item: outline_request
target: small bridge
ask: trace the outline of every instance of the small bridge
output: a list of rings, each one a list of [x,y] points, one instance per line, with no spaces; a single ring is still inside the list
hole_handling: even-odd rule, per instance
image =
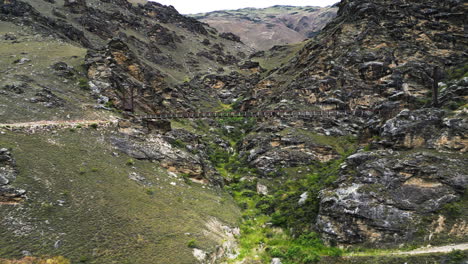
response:
[[[142,116],[141,118],[145,120],[158,120],[181,119],[192,119],[215,118],[245,117],[253,117],[257,118],[262,117],[268,118],[269,117],[307,117],[330,116],[340,116],[349,115],[365,117],[366,116],[370,116],[378,113],[381,111],[369,110],[317,110],[309,111],[287,110],[276,110],[274,111],[260,111],[256,112],[248,111],[215,112],[194,112],[164,113],[159,113],[151,115]]]

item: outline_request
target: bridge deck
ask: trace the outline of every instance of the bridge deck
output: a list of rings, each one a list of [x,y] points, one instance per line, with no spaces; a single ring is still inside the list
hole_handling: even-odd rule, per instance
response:
[[[352,115],[357,116],[367,116],[378,113],[378,112],[370,110],[357,110],[353,111],[345,110],[324,110],[302,111],[290,111],[286,110],[284,111],[279,110],[275,111],[267,111],[251,112],[247,111],[243,112],[242,111],[222,112],[194,112],[172,113],[160,113],[152,115],[142,116],[143,119],[163,120],[172,119],[183,119],[185,118],[190,119],[213,118],[240,117],[303,117],[326,116]]]

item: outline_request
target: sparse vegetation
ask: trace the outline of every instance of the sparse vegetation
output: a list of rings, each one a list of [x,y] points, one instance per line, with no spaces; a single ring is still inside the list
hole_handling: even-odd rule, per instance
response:
[[[245,159],[240,159],[235,151],[231,153],[217,145],[211,144],[208,150],[210,160],[216,167],[222,176],[228,179],[231,183],[226,187],[243,210],[242,214],[241,235],[239,239],[241,249],[237,260],[246,259],[255,259],[267,264],[273,257],[280,257],[283,263],[318,263],[321,255],[334,256],[339,256],[343,253],[341,249],[326,247],[310,227],[315,220],[318,212],[319,199],[312,194],[303,205],[297,204],[301,194],[305,192],[316,194],[336,180],[340,166],[345,157],[353,153],[356,147],[356,138],[342,138],[337,139],[304,132],[303,134],[320,143],[334,146],[344,158],[323,164],[318,162],[305,167],[277,169],[276,175],[269,175],[270,179],[269,183],[270,195],[261,195],[256,192],[257,180],[240,180],[243,176],[250,175],[258,177],[257,172],[249,167]],[[241,142],[246,133],[225,133],[221,129],[220,133],[234,146],[236,142]],[[223,119],[219,121],[222,127],[237,121],[237,125],[248,131],[252,124],[238,119]],[[256,250],[261,247],[266,249],[260,253]],[[281,178],[289,179],[282,183]],[[283,131],[284,134],[291,131]]]
[[[218,201],[220,196],[228,195],[214,190],[205,189],[200,185],[194,184],[176,196],[173,192],[181,187],[165,187],[172,178],[157,163],[143,162],[138,166],[138,172],[144,175],[149,183],[158,184],[158,188],[139,184],[128,179],[128,175],[134,171],[131,167],[125,165],[129,157],[123,154],[117,157],[110,155],[114,149],[107,142],[101,141],[103,132],[90,129],[71,134],[68,130],[58,131],[53,137],[60,145],[49,144],[50,134],[44,133],[27,134],[15,133],[2,134],[0,138],[0,146],[11,149],[21,170],[17,180],[28,186],[27,190],[37,198],[25,204],[28,211],[42,221],[49,220],[50,229],[40,230],[33,229],[20,238],[7,230],[0,231],[0,257],[11,259],[17,256],[17,245],[29,249],[39,255],[45,255],[55,243],[55,230],[66,233],[60,240],[65,241],[57,250],[57,254],[65,255],[73,263],[79,263],[82,256],[89,256],[89,252],[106,252],[90,259],[87,263],[108,263],[115,261],[122,263],[147,263],[148,258],[157,258],[164,263],[191,263],[193,259],[192,251],[187,247],[187,237],[184,232],[196,233],[206,228],[204,219],[208,215],[213,216],[230,226],[235,226],[240,212],[230,198],[221,205]],[[23,214],[12,207],[2,207],[3,212],[22,220]],[[127,243],[137,234],[144,234],[146,241],[160,241],[157,243]],[[198,246],[205,249],[217,245],[214,241],[204,239],[197,241]],[[161,253],[160,249],[167,246],[180,248],[177,252],[169,251]],[[55,201],[67,199],[66,206],[54,206]],[[161,241],[158,239],[171,233],[170,240]],[[91,168],[98,169],[99,177],[91,172]],[[99,243],[92,242],[95,237],[99,237]],[[64,197],[65,191],[73,195]],[[178,197],[182,198],[183,203],[179,202]]]

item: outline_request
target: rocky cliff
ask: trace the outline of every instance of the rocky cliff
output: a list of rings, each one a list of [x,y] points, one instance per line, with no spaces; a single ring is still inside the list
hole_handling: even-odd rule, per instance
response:
[[[310,221],[318,223],[313,229],[322,233],[325,240],[333,244],[352,245],[361,243],[374,246],[380,246],[427,241],[448,239],[461,240],[466,236],[466,207],[457,208],[458,217],[447,220],[444,210],[457,202],[464,204],[467,176],[463,169],[466,165],[466,121],[466,40],[464,36],[464,5],[457,1],[432,2],[404,1],[342,1],[339,5],[338,16],[315,38],[308,41],[296,54],[290,46],[283,49],[283,57],[290,60],[270,69],[245,99],[243,108],[292,109],[372,109],[380,112],[370,118],[320,118],[280,121],[260,125],[255,129],[256,133],[246,138],[241,147],[251,165],[266,173],[271,172],[271,168],[305,166],[312,160],[321,162],[337,159],[337,151],[317,144],[315,133],[332,136],[357,136],[359,141],[368,145],[344,161],[338,174],[338,180],[319,194],[320,205],[316,220],[312,214]],[[262,64],[279,56],[277,51],[253,54],[253,59]],[[441,92],[438,102],[431,101],[434,86]],[[456,77],[452,73],[460,69],[462,73]],[[309,140],[303,139],[301,135],[309,135]],[[298,133],[297,128],[307,131]],[[452,81],[440,83],[443,79]]]

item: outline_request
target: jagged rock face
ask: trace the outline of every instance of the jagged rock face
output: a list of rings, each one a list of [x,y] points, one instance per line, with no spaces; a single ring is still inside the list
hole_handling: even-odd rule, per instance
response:
[[[177,23],[192,32],[207,35],[208,33],[204,26],[205,24],[196,20],[192,18],[180,15],[175,8],[171,6],[167,7],[155,2],[147,2],[143,7],[143,13],[147,16],[155,19],[160,22],[165,23]]]
[[[466,152],[467,135],[466,119],[463,114],[447,117],[445,111],[437,109],[423,109],[413,111],[405,110],[380,126],[380,137],[374,141],[375,146],[386,149],[369,152],[360,152],[349,157],[341,167],[340,178],[336,183],[336,187],[320,192],[320,211],[317,221],[317,227],[327,240],[346,245],[361,243],[374,243],[378,245],[409,242],[422,233],[430,238],[429,233],[436,232],[422,224],[424,218],[442,209],[445,204],[460,200],[466,190],[468,178],[465,169],[468,165],[463,153]]]
[[[253,111],[257,109],[340,109],[344,110],[367,109],[377,110],[381,112],[363,120],[356,118],[335,119],[295,120],[309,130],[328,135],[357,135],[364,127],[370,127],[373,134],[384,137],[382,144],[412,147],[419,145],[429,147],[456,149],[463,148],[466,143],[462,136],[464,125],[458,130],[451,130],[453,134],[437,134],[441,137],[429,139],[439,129],[450,130],[442,117],[437,116],[431,121],[418,120],[410,117],[404,121],[402,116],[390,121],[381,136],[380,125],[393,117],[403,109],[416,109],[429,104],[420,102],[428,99],[433,83],[433,73],[436,66],[442,68],[461,64],[466,57],[466,41],[463,37],[464,24],[460,20],[452,19],[452,15],[457,17],[462,7],[461,2],[442,3],[435,1],[430,3],[414,1],[407,4],[402,1],[341,1],[338,16],[315,38],[310,41],[286,64],[270,71],[265,79],[259,81],[245,98],[241,108]],[[271,162],[254,162],[256,167],[258,163],[262,169],[273,170],[277,160],[270,157],[279,157],[291,165],[302,164],[316,160],[303,153],[315,153],[313,146],[308,146],[299,150],[301,154],[288,159],[286,155],[269,154]],[[453,97],[462,102],[466,88],[461,84],[442,92],[442,104],[446,106]],[[252,144],[247,144],[241,149],[247,153],[257,153],[258,149]],[[392,131],[391,127],[394,122],[407,123]],[[266,142],[259,133],[251,141]],[[287,48],[275,47],[269,53],[281,52]],[[265,143],[259,153],[268,153]],[[455,124],[464,124],[464,121],[446,121]],[[294,122],[285,123],[289,126],[294,126]],[[255,54],[253,60],[262,54]],[[453,41],[445,40],[450,36]],[[437,37],[443,34],[446,38]],[[426,137],[422,143],[421,137]]]
[[[134,127],[120,128],[121,134],[110,139],[110,142],[120,151],[136,159],[154,161],[160,162],[161,166],[171,172],[186,176],[199,183],[210,183],[216,185],[222,186],[223,182],[212,166],[207,161],[206,146],[201,142],[200,137],[184,130],[175,130],[167,131],[163,134],[155,133],[148,135],[143,131],[144,129],[139,130]]]
[[[434,68],[438,66],[442,68],[461,64],[466,57],[465,51],[467,43],[463,36],[464,26],[463,19],[457,19],[463,12],[463,4],[459,1],[446,2],[434,1],[429,2],[411,1],[341,1],[338,17],[325,27],[321,34],[306,44],[302,50],[284,66],[276,71],[267,78],[271,88],[265,89],[258,84],[258,88],[253,90],[253,95],[258,99],[257,105],[270,105],[277,102],[277,98],[289,98],[296,102],[297,107],[320,103],[332,98],[341,100],[350,108],[376,108],[390,100],[399,103],[392,107],[400,110],[406,107],[417,107],[417,99],[427,97],[431,89]],[[297,76],[292,80],[284,79],[289,75]]]
[[[417,148],[424,148],[442,150],[448,150],[464,152],[468,151],[468,126],[467,119],[462,117],[448,118],[444,118],[444,110],[437,110],[425,109],[413,111],[406,110],[402,112],[394,118],[388,120],[382,128],[382,139],[379,143],[394,149],[400,149],[404,148],[408,149]]]
[[[320,214],[317,219],[317,229],[327,241],[344,245],[363,244],[379,247],[414,241],[433,232],[423,218],[428,215],[435,216],[448,203],[460,200],[466,189],[466,160],[463,156],[466,151],[467,141],[466,115],[462,112],[448,115],[446,111],[434,109],[413,110],[430,106],[430,95],[434,82],[434,73],[436,68],[462,67],[466,61],[467,40],[463,37],[464,24],[460,18],[463,8],[462,1],[378,1],[341,1],[338,16],[316,38],[308,42],[284,65],[273,69],[252,90],[241,106],[246,110],[263,109],[372,109],[382,112],[364,118],[300,120],[278,124],[266,134],[258,132],[267,127],[266,121],[257,125],[241,147],[241,151],[250,158],[249,163],[261,171],[271,171],[283,161],[285,167],[307,164],[317,160],[312,154],[317,146],[305,144],[303,148],[297,148],[298,144],[283,147],[276,142],[271,145],[273,135],[298,124],[305,130],[327,135],[359,135],[363,141],[372,141],[372,152],[359,154],[348,159],[334,187],[321,192]],[[448,108],[455,101],[457,106],[466,102],[466,91],[465,80],[449,84],[441,90],[440,105]],[[271,53],[289,49],[280,47],[264,53]],[[256,61],[261,54],[255,54],[251,59]],[[290,138],[297,138],[298,132],[293,132]],[[279,155],[286,150],[289,155]],[[337,157],[330,153],[332,160]]]
[[[196,91],[202,87],[201,91],[213,91],[214,96],[212,100],[219,100],[226,104],[230,104],[235,103],[240,96],[247,93],[258,81],[260,78],[258,74],[254,74],[248,77],[233,71],[230,75],[213,74],[202,76],[196,76],[191,82],[181,86],[181,90],[185,92],[190,100],[196,100],[197,96]]]
[[[309,165],[312,161],[327,162],[340,156],[334,149],[329,146],[318,144],[310,140],[307,136],[301,135],[293,131],[287,134],[281,133],[286,127],[272,125],[255,131],[256,133],[248,136],[244,139],[240,148],[241,156],[245,157],[251,166],[257,169],[264,174],[274,172],[281,168]]]
[[[411,154],[404,152],[380,151],[356,153],[348,158],[342,168],[337,188],[325,190],[320,193],[321,201],[317,227],[328,241],[333,241],[340,244],[373,243],[380,245],[407,242],[413,239],[424,216],[441,209],[445,204],[458,200],[465,190],[468,177],[464,169],[468,165],[462,157],[445,157],[424,152]]]
[[[90,52],[87,57],[88,71],[88,75],[90,79],[90,87],[96,95],[104,95],[110,99],[118,108],[123,109],[136,110],[141,109],[146,112],[150,113],[155,111],[155,106],[159,105],[162,100],[162,94],[166,87],[163,81],[163,75],[159,72],[154,70],[150,67],[141,63],[136,56],[128,47],[125,43],[120,40],[115,40],[110,42],[106,49],[104,49],[99,52]]]
[[[20,1],[14,0],[1,0],[0,4],[1,6],[0,10],[3,14],[7,15],[20,16],[27,14],[32,11],[32,7],[29,5]]]

